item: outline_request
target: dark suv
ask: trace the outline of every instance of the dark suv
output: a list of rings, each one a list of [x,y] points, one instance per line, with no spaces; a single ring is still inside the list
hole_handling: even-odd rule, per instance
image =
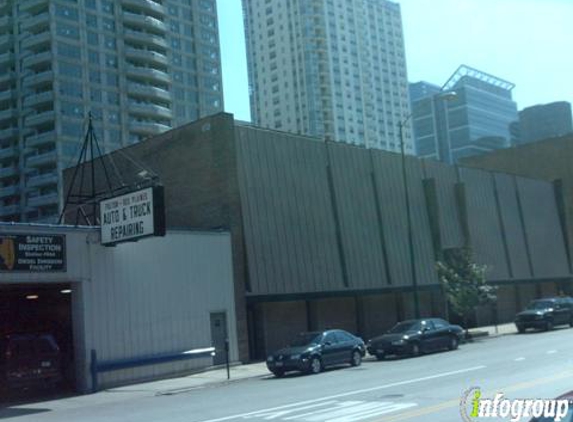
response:
[[[60,350],[52,334],[35,334],[11,334],[0,337],[0,385],[10,389],[33,387],[55,386],[62,381],[61,358]]]
[[[546,330],[550,330],[556,325],[563,325],[567,324],[573,327],[573,299],[569,297],[556,297],[554,298],[547,298],[534,300],[529,304],[525,310],[517,314],[514,321],[519,333],[523,333],[527,328],[534,328]]]

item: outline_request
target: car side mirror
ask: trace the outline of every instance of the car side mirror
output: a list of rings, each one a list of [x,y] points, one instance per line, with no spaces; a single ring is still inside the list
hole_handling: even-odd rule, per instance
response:
[[[425,333],[431,330],[430,329],[429,327],[423,327],[422,329],[422,333]]]
[[[332,344],[332,342],[331,341],[327,341],[323,343],[323,346],[331,346]]]

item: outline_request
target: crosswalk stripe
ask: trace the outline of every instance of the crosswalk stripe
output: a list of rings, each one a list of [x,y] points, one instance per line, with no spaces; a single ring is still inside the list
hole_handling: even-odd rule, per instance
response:
[[[356,422],[365,419],[386,414],[395,412],[400,410],[404,410],[418,405],[414,403],[408,403],[400,404],[396,403],[391,406],[374,410],[368,413],[363,413],[354,417],[348,418],[349,417],[331,420],[327,422]]]
[[[349,408],[341,409],[331,409],[321,414],[308,418],[304,418],[305,421],[310,422],[332,421],[339,418],[350,417],[363,413],[370,411],[381,406],[381,403],[361,403],[363,404],[353,406]],[[388,405],[384,404],[383,406],[385,407]]]
[[[332,410],[332,407],[328,407],[330,408],[316,410],[309,412],[301,414],[297,414],[282,419],[287,420],[294,420],[303,419],[309,417],[313,415],[324,413]],[[365,402],[359,401],[347,401],[345,402],[335,402],[335,406],[339,408],[354,406]],[[297,412],[303,409],[299,408],[294,411]]]
[[[274,410],[268,411],[257,412],[241,417],[244,419],[249,419],[254,417],[261,418],[266,420],[270,420],[279,418],[284,419],[282,417],[293,413],[302,410],[310,409],[314,408],[318,408],[331,405],[338,403],[336,400],[331,400],[329,401],[319,402],[295,408]]]

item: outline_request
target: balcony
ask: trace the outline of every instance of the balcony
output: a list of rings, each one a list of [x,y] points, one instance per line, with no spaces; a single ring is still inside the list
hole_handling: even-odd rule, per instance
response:
[[[12,34],[2,34],[4,35],[0,35],[0,47],[2,50],[6,50],[10,48],[13,43],[13,39],[14,39]],[[1,23],[0,27],[2,27]]]
[[[158,19],[149,16],[131,13],[123,11],[123,17],[124,23],[132,24],[142,28],[146,28],[153,31],[157,31],[162,33],[166,33],[166,26],[164,22]]]
[[[15,79],[15,73],[10,71],[9,71],[2,74],[0,74],[0,84],[4,84],[8,82],[10,82]]]
[[[55,163],[57,159],[57,154],[56,149],[48,152],[36,155],[29,156],[26,160],[26,166],[31,167],[42,166],[42,165]]]
[[[9,108],[11,109],[5,109],[0,111],[0,121],[2,121],[14,119],[17,117],[16,110]]]
[[[49,2],[48,0],[22,0],[18,6],[20,11],[23,12],[27,12],[31,13],[35,11],[44,7],[47,7]]]
[[[154,45],[163,48],[168,48],[167,40],[163,37],[139,31],[136,31],[125,29],[124,33],[124,37],[126,41],[134,41],[140,43],[144,43],[148,45]]]
[[[40,195],[33,197],[27,199],[27,205],[31,207],[37,207],[56,204],[58,203],[58,192],[52,192],[46,194]]]
[[[49,110],[26,116],[24,120],[26,126],[37,126],[45,124],[50,122],[54,122],[55,116],[54,110]]]
[[[23,103],[23,107],[32,107],[44,104],[51,103],[54,101],[54,95],[53,91],[47,91],[40,93],[36,94],[32,94],[24,98]]]
[[[167,56],[163,54],[152,51],[142,49],[138,49],[126,47],[124,52],[126,57],[133,59],[157,64],[162,65],[167,65],[169,62]]]
[[[9,101],[11,101],[13,98],[13,93],[12,89],[6,89],[8,90],[1,91],[0,94],[0,102]]]
[[[56,131],[49,131],[26,138],[25,143],[26,147],[35,147],[48,144],[49,143],[55,143],[56,139]]]
[[[137,134],[142,135],[150,136],[162,133],[167,131],[171,129],[170,126],[158,123],[148,122],[130,122],[129,131]]]
[[[154,12],[160,15],[165,15],[166,13],[165,7],[161,4],[155,1],[149,0],[123,0],[120,2],[124,5],[130,6],[135,9],[146,12]]]
[[[25,184],[27,188],[47,186],[48,185],[54,185],[58,183],[58,175],[55,173],[45,173],[47,174],[42,174],[30,177]]]
[[[40,28],[45,27],[43,26],[49,27],[49,12],[44,12],[29,18],[23,20],[21,24],[21,31],[36,31]]]
[[[13,185],[1,188],[0,189],[0,199],[2,199],[6,197],[13,196],[19,194],[19,185]]]
[[[0,63],[1,65],[5,65],[13,61],[14,60],[14,56],[12,52],[5,52],[7,53],[0,54]]]
[[[40,64],[51,63],[52,61],[52,55],[51,51],[44,51],[38,54],[32,53],[26,57],[22,61],[22,68],[30,68],[36,66]]]
[[[12,138],[16,138],[18,136],[19,132],[18,128],[14,127],[4,129],[0,130],[0,140],[7,140]]]
[[[13,205],[0,205],[0,217],[5,217],[13,215],[19,215],[20,211],[20,207],[17,203]]]
[[[129,114],[148,117],[159,117],[167,119],[172,119],[172,111],[168,108],[161,106],[153,104],[144,104],[132,103],[128,105],[128,110]]]
[[[127,66],[127,74],[133,76],[134,76],[151,81],[157,81],[165,83],[170,83],[171,81],[169,74],[165,72],[158,70],[150,68],[142,67],[131,66]]]
[[[18,175],[19,171],[18,167],[14,166],[8,166],[10,167],[6,167],[0,168],[0,179],[11,177]]]
[[[8,146],[10,147],[1,148],[0,151],[0,160],[7,158],[17,157],[19,153],[19,151],[17,147],[13,146]]]
[[[32,88],[39,85],[51,83],[54,79],[54,75],[52,70],[47,70],[42,72],[30,75],[23,78],[23,88]]]
[[[50,43],[51,39],[51,34],[49,30],[38,34],[32,35],[26,38],[21,41],[21,49],[24,50],[43,45]]]
[[[147,85],[132,83],[128,83],[127,90],[128,94],[149,98],[155,99],[159,99],[169,101],[171,100],[171,94],[166,90],[156,87]]]

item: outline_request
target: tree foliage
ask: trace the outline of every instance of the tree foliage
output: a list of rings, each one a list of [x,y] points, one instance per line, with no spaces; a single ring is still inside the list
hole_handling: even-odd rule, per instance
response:
[[[470,248],[453,248],[445,251],[444,260],[437,262],[437,269],[438,275],[448,302],[451,306],[453,311],[460,315],[463,319],[467,330],[467,322],[470,315],[478,306],[495,303],[497,298],[496,294],[497,288],[487,283],[485,274],[487,269],[485,265],[475,264]]]

